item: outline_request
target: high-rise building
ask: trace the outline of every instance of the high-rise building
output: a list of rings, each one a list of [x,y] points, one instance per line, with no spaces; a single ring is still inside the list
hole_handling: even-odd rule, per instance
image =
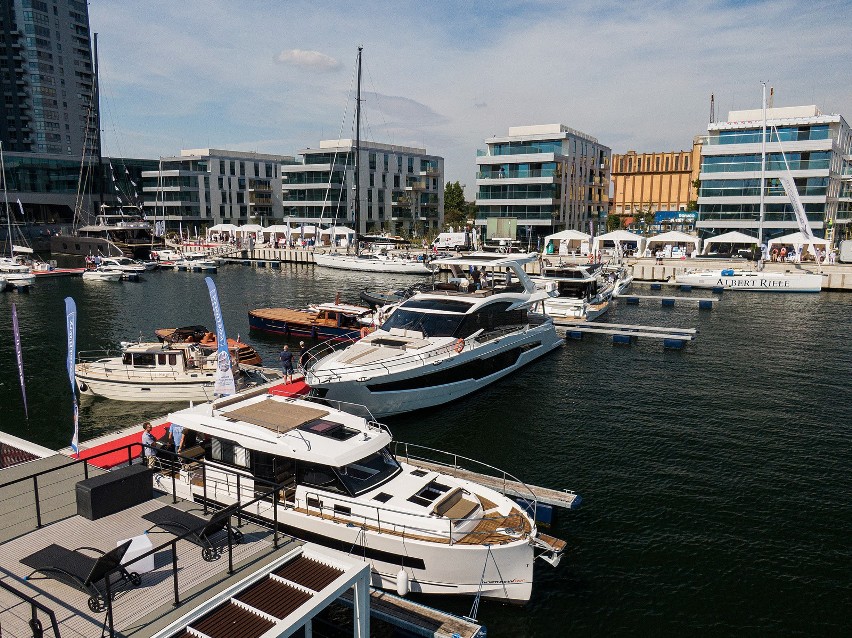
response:
[[[610,215],[629,216],[641,213],[680,213],[696,206],[698,195],[694,183],[699,174],[701,137],[695,139],[691,150],[643,153],[632,150],[624,154],[613,154],[611,177],[613,185],[613,202]]]
[[[6,151],[82,157],[91,154],[98,148],[98,116],[95,80],[87,5],[84,0],[3,0],[0,4],[0,30],[2,37],[0,44],[0,85],[4,97],[0,105],[0,138]]]
[[[360,234],[385,232],[396,235],[423,236],[439,231],[443,222],[444,190],[443,157],[427,154],[425,149],[361,141],[358,164],[360,200]],[[318,149],[299,150],[303,163],[282,167],[284,218],[311,223],[344,223],[350,226],[354,223],[355,145],[352,139],[322,140]]]
[[[294,163],[294,157],[287,156],[225,150],[209,149],[182,150],[179,156],[160,158],[160,169],[142,172],[145,212],[152,218],[165,220],[168,229],[176,229],[180,223],[191,223],[207,227],[221,223],[246,224],[251,219],[267,226],[282,220],[281,181],[281,166]]]
[[[608,212],[611,150],[593,137],[560,124],[510,127],[508,136],[486,139],[487,150],[477,152],[477,225],[486,226],[490,217],[517,220],[517,226],[530,226],[532,235],[545,235],[555,230],[572,229],[588,231],[590,221],[597,228]]]
[[[763,233],[764,240],[795,231],[798,227],[790,201],[779,178],[790,171],[814,234],[834,242],[836,224],[846,230],[852,220],[852,190],[842,176],[849,171],[852,148],[852,132],[843,117],[837,114],[823,114],[815,105],[766,109],[766,160]],[[730,111],[726,121],[710,123],[702,151],[700,178],[698,229],[703,236],[736,230],[757,236],[760,216],[761,156],[763,109]]]

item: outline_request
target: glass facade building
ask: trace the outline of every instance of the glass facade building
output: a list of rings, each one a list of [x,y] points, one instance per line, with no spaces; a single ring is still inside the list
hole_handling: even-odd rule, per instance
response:
[[[487,150],[477,152],[477,208],[476,225],[487,226],[489,218],[514,219],[519,226],[528,228],[530,236],[550,234],[553,230],[572,229],[588,231],[590,221],[597,229],[608,211],[611,150],[592,137],[563,125],[510,127],[508,136],[486,140]]]
[[[763,240],[798,231],[798,227],[791,203],[779,179],[790,171],[814,234],[835,241],[849,235],[852,197],[849,187],[852,134],[843,117],[836,114],[823,114],[814,106],[767,108],[765,181],[763,185],[764,205]],[[706,237],[734,230],[758,236],[761,188],[761,151],[763,116],[762,109],[730,112],[726,121],[711,123],[701,151],[698,230],[701,236]]]

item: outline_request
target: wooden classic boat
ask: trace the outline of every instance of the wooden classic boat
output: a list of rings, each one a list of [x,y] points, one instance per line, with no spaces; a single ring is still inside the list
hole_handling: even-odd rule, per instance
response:
[[[248,311],[250,329],[286,336],[307,337],[322,341],[327,340],[345,340],[357,338],[361,335],[361,329],[373,325],[373,311],[366,307],[341,303],[327,303],[310,306],[306,311],[286,308],[264,308]]]
[[[156,335],[160,342],[167,343],[194,343],[200,346],[205,357],[218,350],[218,344],[215,333],[200,325],[177,328],[167,328],[154,330]],[[228,338],[228,348],[232,351],[236,350],[237,360],[240,364],[258,366],[262,364],[262,359],[253,347],[239,340]]]

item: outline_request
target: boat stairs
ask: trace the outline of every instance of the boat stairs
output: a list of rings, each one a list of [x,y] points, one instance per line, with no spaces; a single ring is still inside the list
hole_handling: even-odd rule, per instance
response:
[[[585,334],[597,334],[611,336],[613,344],[629,345],[639,338],[662,339],[664,347],[670,349],[681,349],[686,343],[695,340],[698,330],[694,328],[679,328],[671,327],[577,321],[554,320],[557,331],[564,334],[566,339],[581,340]]]

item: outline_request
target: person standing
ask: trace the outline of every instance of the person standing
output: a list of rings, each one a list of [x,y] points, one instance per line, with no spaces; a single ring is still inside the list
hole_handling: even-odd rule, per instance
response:
[[[289,347],[284,344],[279,356],[280,363],[285,379],[285,383],[291,383],[294,370],[293,369],[293,353],[289,351]]]
[[[299,344],[298,366],[304,373],[306,362],[308,358],[306,346],[304,341],[300,341]]]
[[[143,454],[148,467],[154,467],[156,456],[156,450],[154,447],[156,440],[152,433],[152,426],[150,422],[144,422],[143,427],[142,441],[143,447]]]

